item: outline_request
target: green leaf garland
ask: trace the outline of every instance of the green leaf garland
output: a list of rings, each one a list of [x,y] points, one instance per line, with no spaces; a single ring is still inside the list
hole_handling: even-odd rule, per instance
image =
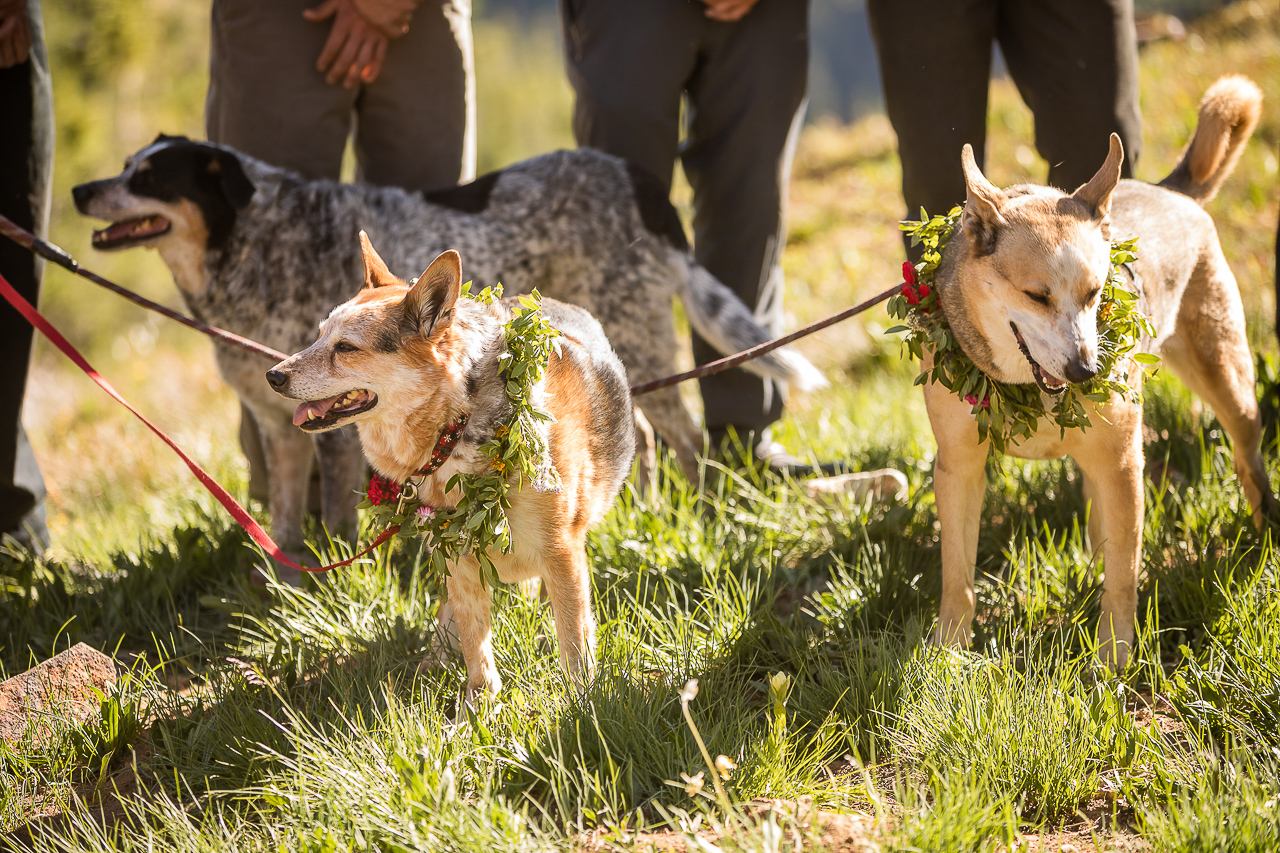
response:
[[[921,360],[926,348],[933,350],[934,366],[916,376],[915,385],[937,382],[971,405],[978,427],[980,441],[989,439],[996,451],[1004,453],[1009,442],[1027,438],[1036,433],[1041,418],[1048,416],[1064,436],[1067,429],[1085,429],[1092,425],[1082,400],[1104,403],[1114,394],[1134,402],[1141,402],[1141,380],[1134,388],[1125,381],[1126,366],[1130,358],[1145,371],[1153,370],[1160,360],[1154,355],[1133,351],[1142,335],[1156,335],[1150,319],[1138,309],[1138,297],[1124,287],[1120,266],[1136,260],[1135,238],[1111,242],[1111,264],[1097,316],[1099,339],[1099,373],[1094,379],[1078,384],[1069,383],[1050,410],[1046,408],[1046,397],[1036,384],[1004,384],[985,375],[960,348],[941,308],[933,281],[946,243],[957,227],[962,210],[958,205],[945,215],[929,217],[922,208],[920,221],[903,221],[899,228],[912,236],[912,245],[924,246],[919,264],[903,264],[904,289],[886,302],[889,315],[906,323],[889,328],[886,333],[904,333],[904,343],[910,356]]]
[[[552,352],[559,352],[561,333],[550,325],[542,316],[540,295],[537,290],[519,297],[510,319],[504,324],[505,348],[499,359],[499,373],[505,381],[505,393],[513,409],[511,419],[496,430],[494,437],[479,449],[489,457],[490,467],[478,474],[455,473],[445,488],[462,492],[454,508],[435,508],[418,501],[418,489],[412,479],[400,487],[376,476],[359,508],[369,510],[382,526],[399,525],[398,538],[416,535],[426,537],[431,571],[442,580],[449,575],[448,563],[468,554],[475,556],[482,569],[482,582],[489,585],[500,583],[490,552],[512,553],[512,545],[507,517],[511,490],[528,485],[538,491],[558,491],[562,486],[538,423],[552,420],[552,416],[533,405],[532,394],[543,376]],[[501,284],[496,289],[486,288],[471,299],[489,306],[502,296]],[[468,282],[463,288],[462,297],[470,297]]]

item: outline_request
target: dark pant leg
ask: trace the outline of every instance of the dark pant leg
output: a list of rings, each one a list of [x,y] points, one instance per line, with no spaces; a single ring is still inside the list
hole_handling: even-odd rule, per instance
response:
[[[470,0],[451,0],[420,4],[415,13],[408,33],[390,42],[381,74],[373,83],[361,86],[356,102],[356,126],[355,145],[359,179],[378,185],[396,186],[412,190],[427,190],[472,180],[475,176],[476,149],[473,59],[470,19]]]
[[[573,124],[576,143],[618,156],[652,173],[669,191],[680,138],[681,100],[684,88],[697,63],[699,46],[708,24],[697,3],[686,0],[647,0],[643,3],[617,2],[613,0],[560,0],[566,57],[566,72],[575,93]]]
[[[808,3],[797,0],[762,0],[738,23],[711,23],[700,63],[688,85],[689,134],[681,159],[694,193],[694,252],[700,263],[735,292],[775,333],[781,333],[783,286],[781,261],[785,238],[785,216],[791,161],[805,105],[808,57]],[[739,432],[760,431],[781,417],[784,388],[744,370],[735,368],[700,380],[707,429],[714,434],[731,426]],[[723,355],[695,335],[693,356],[699,365]]]
[[[902,184],[908,219],[918,219],[922,206],[930,216],[945,213],[954,205],[965,203],[966,191],[959,157],[964,144],[972,144],[978,164],[983,165],[991,56],[996,20],[995,0],[868,0],[868,13],[879,59],[887,113],[897,135],[902,171]],[[909,255],[918,256],[907,241]]]
[[[4,130],[0,134],[0,212],[21,227],[42,237],[46,233],[49,185],[52,164],[53,128],[51,90],[38,0],[27,3],[33,44],[27,62],[0,71],[0,116],[4,116]],[[48,536],[42,525],[44,484],[21,426],[21,412],[34,334],[32,326],[6,302],[0,305],[0,400],[0,533],[16,532],[29,524],[40,540]],[[0,237],[0,273],[29,303],[38,303],[43,262],[38,262],[32,253]]]
[[[1132,0],[1008,0],[1002,3],[996,32],[1011,74],[1023,98],[1035,116],[1036,147],[1050,165],[1048,183],[1070,193],[1091,178],[1106,160],[1111,132],[1119,133],[1125,153],[1121,177],[1130,177],[1141,147],[1141,124],[1138,101],[1137,52]]]

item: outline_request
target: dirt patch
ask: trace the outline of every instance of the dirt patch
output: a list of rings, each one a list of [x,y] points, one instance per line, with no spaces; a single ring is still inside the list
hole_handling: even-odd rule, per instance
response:
[[[859,812],[838,812],[815,809],[803,797],[799,802],[784,800],[755,800],[742,806],[731,826],[710,825],[705,819],[698,819],[685,831],[670,829],[625,833],[601,829],[581,837],[574,849],[586,853],[605,851],[635,851],[639,853],[693,853],[699,848],[689,843],[689,837],[696,837],[699,841],[737,851],[735,839],[756,837],[765,823],[771,821],[782,834],[780,849],[791,851],[820,850],[835,853],[876,853],[881,849],[873,817]]]
[[[108,774],[101,779],[81,778],[57,792],[40,792],[33,797],[25,811],[27,818],[25,823],[0,837],[0,850],[23,850],[32,847],[35,839],[43,835],[65,835],[71,822],[67,812],[69,803],[78,802],[84,804],[84,815],[107,834],[127,816],[124,802],[147,795],[142,782],[153,751],[148,734],[143,733],[128,754],[117,757],[111,764]]]

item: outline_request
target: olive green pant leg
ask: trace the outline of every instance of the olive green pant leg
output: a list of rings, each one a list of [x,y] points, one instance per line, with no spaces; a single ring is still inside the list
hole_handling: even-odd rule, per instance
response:
[[[301,14],[317,0],[214,0],[211,21],[210,81],[206,101],[206,131],[209,139],[312,179],[338,179],[347,139],[354,132],[358,177],[372,183],[424,190],[472,179],[475,171],[474,63],[470,24],[470,0],[422,4],[415,13],[408,33],[390,42],[380,78],[349,90],[327,83],[315,66],[333,22],[307,22]],[[266,464],[258,431],[249,411],[241,406],[240,441],[250,468],[250,493],[255,499],[266,500]],[[318,499],[318,488],[311,488],[312,504]]]

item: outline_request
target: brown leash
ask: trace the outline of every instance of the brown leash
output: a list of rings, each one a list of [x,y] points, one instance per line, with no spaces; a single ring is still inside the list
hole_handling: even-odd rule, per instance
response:
[[[128,299],[138,305],[161,314],[209,336],[237,346],[277,362],[287,359],[286,354],[222,329],[208,325],[143,297],[84,268],[62,248],[37,238],[0,214],[0,233],[38,255],[94,283]],[[638,396],[689,380],[717,373],[737,366],[865,311],[902,290],[901,282],[870,298],[801,328],[787,335],[771,340],[730,356],[701,365],[691,370],[631,387],[632,396]]]
[[[632,396],[641,395],[691,379],[698,378],[732,368],[863,312],[901,291],[904,282],[900,282],[869,299],[805,326],[789,334],[755,346],[734,355],[704,364],[689,371],[631,387]]]

